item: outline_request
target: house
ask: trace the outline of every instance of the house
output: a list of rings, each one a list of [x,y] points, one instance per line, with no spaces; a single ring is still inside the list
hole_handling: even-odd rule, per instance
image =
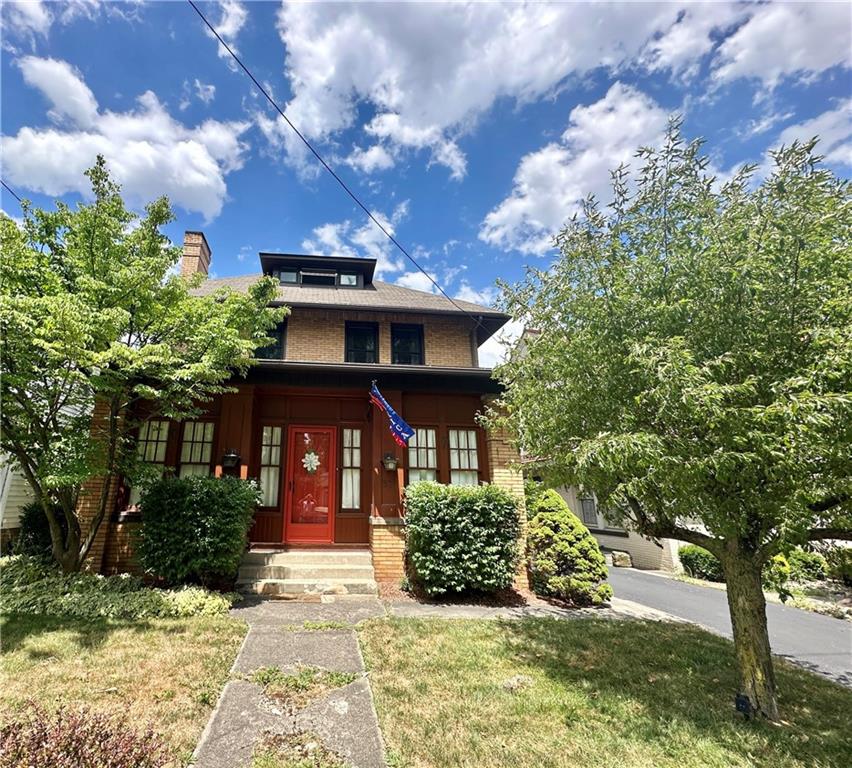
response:
[[[19,472],[15,471],[5,460],[0,460],[0,553],[6,553],[20,528],[20,517],[23,507],[33,499],[32,491],[24,476]]]
[[[376,259],[260,253],[260,272],[279,281],[276,305],[287,305],[291,314],[275,329],[273,343],[258,352],[259,363],[245,377],[232,381],[236,391],[215,398],[201,417],[181,423],[155,419],[142,425],[137,447],[143,459],[183,475],[232,473],[259,481],[263,500],[249,534],[252,547],[240,576],[261,591],[286,591],[280,576],[292,577],[300,563],[314,574],[326,566],[330,583],[356,568],[376,579],[397,580],[403,576],[402,494],[406,485],[419,479],[466,485],[490,482],[507,487],[522,497],[522,477],[511,465],[517,458],[502,435],[485,433],[476,416],[499,390],[488,368],[479,367],[477,348],[504,325],[510,317],[493,309],[375,280]],[[132,535],[139,522],[137,489],[121,487],[114,494],[116,507],[109,523],[102,526],[91,552],[92,567],[107,573],[133,568]],[[405,450],[394,443],[385,415],[370,404],[369,391],[374,380],[391,406],[416,430]],[[183,275],[208,274],[212,253],[202,232],[186,232],[181,269]],[[224,287],[244,292],[260,275],[207,279],[197,291],[205,295]],[[86,488],[86,498],[96,498],[104,479],[93,479]],[[88,514],[84,498],[80,515]]]

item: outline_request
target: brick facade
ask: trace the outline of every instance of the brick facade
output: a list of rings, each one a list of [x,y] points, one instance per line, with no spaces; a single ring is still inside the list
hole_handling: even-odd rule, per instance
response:
[[[467,322],[458,318],[421,314],[315,309],[296,307],[287,318],[285,360],[339,363],[345,362],[345,322],[373,322],[378,324],[379,336],[379,364],[391,363],[391,325],[395,323],[423,325],[425,362],[429,366],[470,368],[478,365]]]
[[[372,517],[370,523],[370,543],[376,580],[381,581],[398,583],[405,575],[405,530],[403,526],[403,521],[399,518],[390,518]]]

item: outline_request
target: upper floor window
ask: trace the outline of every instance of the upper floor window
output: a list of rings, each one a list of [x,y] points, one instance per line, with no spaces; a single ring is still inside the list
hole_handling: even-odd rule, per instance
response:
[[[345,361],[355,363],[378,363],[378,326],[374,323],[358,323],[350,322],[345,325]]]
[[[408,473],[409,483],[424,481],[437,482],[437,452],[436,429],[432,428],[418,428],[408,443]]]
[[[179,476],[184,477],[197,475],[206,476],[210,474],[214,426],[213,422],[198,422],[190,421],[183,424],[183,438],[181,446]]]
[[[392,324],[391,332],[392,364],[424,365],[423,337],[423,327],[419,325],[406,325]]]
[[[284,358],[284,350],[286,327],[286,322],[281,322],[273,329],[266,333],[274,340],[270,344],[264,347],[260,348],[256,351],[256,358],[261,359],[274,359],[279,360]]]
[[[479,481],[479,469],[476,431],[467,429],[449,429],[450,464],[450,483],[456,485],[477,485]]]
[[[585,525],[593,527],[598,527],[598,519],[595,498],[591,496],[580,497],[581,514],[582,520]]]
[[[358,283],[358,275],[356,274],[341,273],[339,276],[339,285],[346,287],[357,287]]]
[[[148,464],[159,465],[161,469],[165,468],[166,451],[168,440],[169,422],[165,420],[150,420],[140,426],[137,439],[137,453],[140,461]],[[131,488],[128,502],[131,507],[136,506],[141,498],[141,489],[137,486]]]
[[[302,285],[321,286],[334,286],[336,281],[337,274],[333,271],[313,270],[302,270],[300,273]]]
[[[293,270],[282,270],[276,273],[280,284],[297,284],[299,281],[299,276],[297,271]]]

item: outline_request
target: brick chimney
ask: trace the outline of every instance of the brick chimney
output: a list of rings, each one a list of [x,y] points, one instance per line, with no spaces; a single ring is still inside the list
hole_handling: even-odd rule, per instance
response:
[[[200,272],[206,277],[208,273],[212,254],[203,232],[197,231],[186,231],[184,236],[183,253],[181,264],[181,277],[188,278]]]

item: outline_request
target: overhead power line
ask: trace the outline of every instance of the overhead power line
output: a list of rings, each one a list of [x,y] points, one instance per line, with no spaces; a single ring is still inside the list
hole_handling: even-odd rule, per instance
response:
[[[6,184],[7,183],[0,178],[0,183],[20,204],[24,204],[22,198],[13,190]]]
[[[441,294],[454,306],[473,320],[479,328],[483,322],[459,305],[417,261],[360,199],[320,154],[306,137],[294,124],[240,58],[218,33],[193,0],[186,0],[203,22],[255,86],[309,150],[316,159],[335,180],[354,202],[390,241],[419,271],[423,273]]]

